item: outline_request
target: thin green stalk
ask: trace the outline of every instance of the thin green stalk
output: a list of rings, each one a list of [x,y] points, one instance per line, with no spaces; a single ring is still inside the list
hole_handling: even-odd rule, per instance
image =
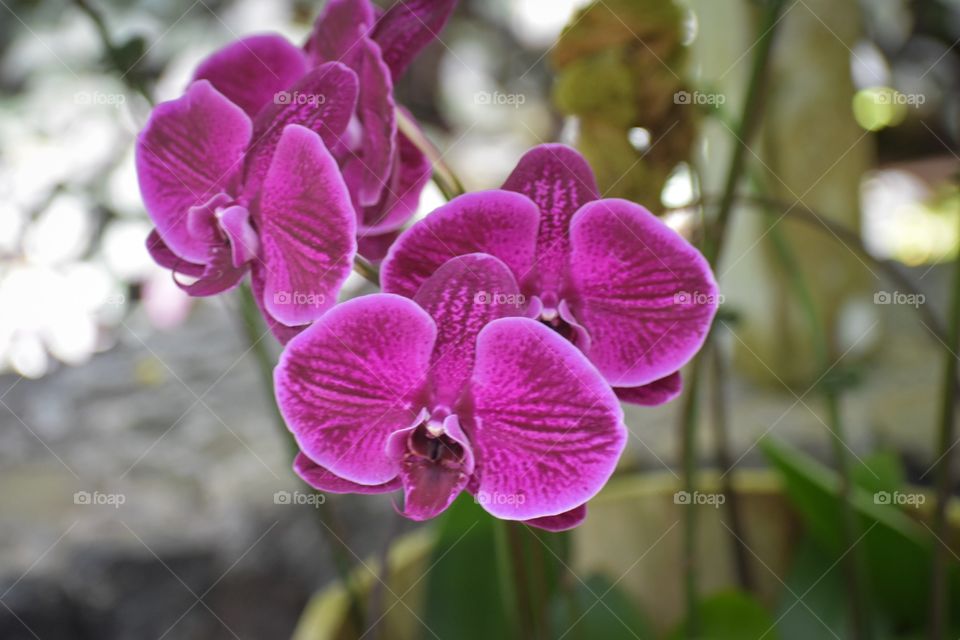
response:
[[[956,428],[956,386],[958,382],[958,360],[957,353],[960,348],[960,249],[955,259],[948,325],[948,337],[944,346],[948,352],[946,356],[940,411],[940,422],[938,438],[936,481],[936,496],[933,531],[937,538],[933,559],[931,583],[930,640],[944,640],[950,624],[948,612],[949,590],[947,564],[950,560],[945,542],[948,538],[947,506],[951,497],[953,481],[951,469]]]
[[[258,307],[249,286],[242,284],[239,297],[242,327],[250,349],[256,361],[261,383],[273,416],[273,421],[287,446],[292,458],[300,451],[277,407],[274,395],[273,374],[275,359],[269,347],[270,342],[264,339],[267,330],[263,325]],[[335,570],[339,579],[348,593],[350,601],[350,616],[352,625],[358,630],[358,634],[364,632],[364,612],[363,599],[352,575],[348,553],[349,549],[343,541],[344,535],[334,508],[330,502],[326,501],[321,509],[316,510],[320,519],[320,530],[330,549]]]
[[[402,109],[397,109],[397,118],[398,128],[430,161],[433,168],[433,179],[444,196],[448,201],[465,193],[465,189],[460,180],[445,162],[440,152],[419,127]]]
[[[828,428],[831,433],[831,445],[840,481],[838,490],[841,512],[841,528],[847,553],[843,556],[843,566],[850,597],[849,603],[852,637],[856,640],[865,640],[872,636],[868,615],[866,592],[867,581],[863,558],[856,544],[859,537],[859,526],[852,500],[853,484],[851,478],[851,455],[845,443],[845,432],[840,410],[840,393],[836,386],[828,383],[823,386]],[[789,277],[791,285],[807,319],[819,370],[825,374],[832,366],[830,344],[821,322],[816,303],[790,245],[776,226],[771,226],[769,234],[778,257]]]
[[[738,124],[724,188],[714,223],[705,226],[705,256],[715,269],[722,254],[726,232],[731,217],[737,189],[744,169],[747,147],[761,119],[761,108],[772,46],[784,0],[768,0],[761,25],[743,106]],[[681,413],[681,422],[684,490],[692,496],[696,490],[696,477],[697,449],[696,445],[698,390],[702,375],[702,355],[693,360],[687,380],[687,394]],[[687,610],[687,637],[696,638],[700,628],[697,586],[696,547],[696,508],[691,505],[684,510],[685,520],[684,551],[685,595]]]
[[[508,532],[509,522],[497,519],[494,523],[494,539],[502,608],[510,629],[515,640],[526,640],[521,627],[521,619],[518,601],[519,591]]]
[[[377,267],[366,259],[359,255],[355,255],[353,266],[354,271],[366,279],[367,281],[376,286],[380,286],[379,275],[379,271]]]

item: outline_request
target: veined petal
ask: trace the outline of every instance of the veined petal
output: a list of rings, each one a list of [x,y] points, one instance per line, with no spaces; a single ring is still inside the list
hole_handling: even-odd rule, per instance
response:
[[[575,149],[562,144],[540,144],[524,154],[504,184],[503,189],[524,194],[538,206],[541,214],[537,245],[536,265],[541,290],[557,293],[565,271],[569,249],[569,231],[571,218],[581,206],[600,197],[594,175],[588,163]]]
[[[432,316],[437,326],[437,338],[431,368],[435,402],[450,407],[454,405],[473,369],[477,335],[486,324],[497,318],[520,315],[524,303],[515,280],[508,267],[501,260],[486,254],[469,254],[453,258],[441,266],[419,289],[413,299]]]
[[[204,266],[184,260],[177,255],[166,245],[155,228],[148,236],[146,244],[148,251],[153,259],[159,266],[170,269],[175,273],[180,273],[192,277],[198,277],[203,274]]]
[[[316,64],[333,61],[343,62],[352,68],[356,68],[357,59],[361,56],[361,42],[370,34],[375,18],[374,8],[369,0],[329,0],[317,20],[306,45],[306,50]]]
[[[399,477],[381,484],[373,485],[365,485],[352,482],[338,476],[317,464],[301,452],[295,458],[293,467],[295,472],[308,484],[318,490],[329,493],[342,494],[348,493],[355,494],[377,494],[390,492],[400,489],[402,485]]]
[[[503,190],[491,190],[462,195],[442,206],[404,232],[394,244],[383,264],[381,280],[384,291],[412,297],[427,278],[451,257],[472,253],[486,253],[501,259],[517,277],[527,273],[533,261],[539,213],[534,203],[524,196]]]
[[[419,52],[434,39],[438,39],[441,32],[456,5],[456,0],[398,0],[378,20],[373,32],[373,39],[380,45],[384,59],[391,70],[394,81],[400,77]]]
[[[240,107],[252,118],[267,104],[272,102],[278,93],[291,86],[305,74],[308,68],[306,56],[300,49],[278,34],[263,34],[240,39],[226,46],[205,59],[198,67],[194,75],[194,80],[208,79],[218,91]]]
[[[281,345],[285,345],[297,335],[303,331],[309,325],[287,326],[276,319],[266,310],[264,302],[264,294],[266,275],[267,271],[261,261],[256,260],[251,263],[251,288],[254,299],[269,330]]]
[[[587,355],[611,384],[617,387],[632,387],[651,383],[680,369],[702,346],[717,308],[717,287],[708,263],[694,247],[643,207],[625,200],[606,199],[588,203],[576,213],[571,224],[571,246],[570,281],[576,293],[571,304],[573,314],[589,333],[590,343]]]
[[[419,203],[421,192],[432,176],[432,165],[428,158],[403,134],[399,133],[397,137],[397,151],[388,184],[383,193],[380,202],[373,206],[364,208],[360,220],[359,231],[361,235],[378,235],[394,231],[403,226],[415,213]]]
[[[600,490],[613,472],[627,439],[620,403],[597,371],[575,347],[539,322],[524,318],[504,318],[489,323],[478,336],[475,368],[470,384],[473,402],[472,427],[467,429],[474,447],[480,480],[476,492],[484,509],[502,519],[526,520],[558,515],[584,504]]]
[[[587,512],[586,503],[568,511],[554,516],[546,516],[525,521],[525,524],[539,528],[547,531],[558,532],[569,530],[579,525],[585,520]]]
[[[644,406],[655,406],[663,404],[672,400],[679,396],[682,390],[682,376],[678,371],[647,384],[635,387],[615,387],[614,390],[617,396],[621,401]]]
[[[387,455],[386,446],[392,433],[412,426],[418,418],[421,398],[436,334],[435,324],[425,312],[411,300],[387,294],[376,294],[353,299],[337,306],[288,344],[275,371],[275,386],[278,405],[301,450],[318,465],[346,480],[365,485],[377,485],[392,481],[400,472],[400,461]]]
[[[382,60],[378,46],[371,40],[364,38],[359,45],[359,58],[356,69],[360,80],[358,104],[358,114],[362,129],[362,144],[356,149],[348,150],[344,170],[345,175],[355,174],[357,181],[355,197],[359,207],[374,205],[380,200],[387,184],[397,151],[396,144],[397,133],[396,106],[393,97],[393,86],[390,76],[390,71]]]
[[[218,193],[226,189],[240,169],[245,150],[251,138],[251,121],[245,113],[221,94],[206,80],[192,83],[182,98],[160,104],[154,109],[146,126],[137,139],[135,155],[138,178],[145,206],[165,243],[175,254],[188,261],[202,263],[206,262],[207,243],[191,236],[187,228],[187,216],[190,208],[204,204]]]
[[[328,148],[334,148],[340,140],[355,110],[359,88],[356,74],[345,65],[335,62],[330,62],[312,69],[298,82],[261,110],[254,122],[253,141],[245,166],[245,192],[251,199],[255,194],[274,156],[275,149],[286,126],[290,124],[299,124],[318,133]]]
[[[356,250],[356,217],[336,162],[315,132],[298,125],[287,125],[279,142],[274,159],[267,173],[259,199],[258,217],[262,259],[265,269],[264,306],[274,318],[289,326],[305,324],[315,320],[336,303],[336,296],[351,270]]]

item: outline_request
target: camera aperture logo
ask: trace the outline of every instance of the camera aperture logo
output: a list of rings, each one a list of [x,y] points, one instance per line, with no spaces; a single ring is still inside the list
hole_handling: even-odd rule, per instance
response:
[[[325,503],[326,498],[325,494],[294,491],[293,492],[282,490],[275,492],[273,498],[274,504],[281,505],[308,505],[316,508]]]
[[[304,93],[297,91],[279,91],[274,94],[274,104],[281,105],[306,105],[319,106],[326,103],[326,97],[322,94]]]
[[[273,294],[273,302],[277,305],[295,305],[319,307],[324,306],[326,299],[325,295],[311,292],[290,291],[278,291]]]
[[[921,493],[905,493],[898,491],[889,492],[885,491],[879,491],[874,494],[874,504],[880,505],[911,506],[909,507],[918,508],[926,502],[926,496]]]
[[[673,499],[675,505],[709,505],[718,508],[726,502],[726,496],[721,493],[703,493],[699,491],[695,491],[692,493],[682,490],[675,492]]]
[[[475,294],[473,300],[474,304],[483,305],[507,306],[522,307],[526,304],[526,296],[519,293],[512,293],[508,294],[497,292],[480,291]]]
[[[126,498],[124,494],[120,493],[104,493],[97,491],[92,492],[84,491],[78,491],[73,494],[73,502],[77,505],[102,505],[111,506],[117,509],[126,502]]]

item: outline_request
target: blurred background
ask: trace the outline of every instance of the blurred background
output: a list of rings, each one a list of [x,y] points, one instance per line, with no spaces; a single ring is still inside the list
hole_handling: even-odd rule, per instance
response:
[[[416,526],[395,517],[389,498],[324,496],[320,505],[297,483],[234,298],[190,299],[150,259],[143,244],[151,226],[141,204],[132,160],[133,140],[150,112],[144,93],[157,101],[179,97],[198,61],[239,36],[272,30],[302,42],[324,0],[89,0],[32,2],[0,0],[0,605],[1,638],[273,638],[290,637],[311,597],[335,577],[330,532],[348,542],[340,560],[362,566]],[[753,195],[736,203],[724,258],[717,271],[725,299],[716,344],[729,366],[721,371],[727,430],[702,429],[699,464],[725,476],[769,467],[757,441],[771,434],[831,466],[831,440],[818,396],[824,379],[841,389],[847,449],[871,477],[893,459],[902,481],[926,487],[932,482],[951,260],[957,257],[960,199],[954,178],[960,165],[960,0],[798,0],[785,2],[778,20],[764,99],[745,158],[743,190]],[[513,0],[462,0],[451,22],[400,83],[398,92],[469,190],[498,187],[525,149],[540,142],[563,141],[578,146],[592,163],[604,194],[637,200],[694,241],[702,235],[701,215],[722,193],[759,36],[761,4],[745,0]],[[592,572],[615,567],[628,596],[664,607],[650,626],[659,631],[677,623],[681,613],[679,530],[648,524],[645,535],[661,544],[650,566],[629,527],[657,522],[619,509],[614,494],[571,541],[576,566]],[[660,408],[627,410],[631,438],[622,471],[676,486],[680,469],[679,400]],[[829,346],[829,362],[818,359],[815,333],[792,285],[800,273]],[[776,610],[780,580],[758,568],[760,600]],[[422,195],[421,215],[444,201],[432,184]],[[726,534],[721,527],[702,541],[710,549]],[[605,541],[604,557],[592,557],[590,541]],[[367,291],[357,276],[344,295]],[[807,637],[831,637],[816,625]],[[760,511],[780,517],[771,502]]]

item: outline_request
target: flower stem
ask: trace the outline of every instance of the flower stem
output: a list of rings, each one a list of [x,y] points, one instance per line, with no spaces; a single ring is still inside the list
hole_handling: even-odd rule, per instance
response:
[[[521,618],[518,600],[520,593],[518,586],[518,569],[510,538],[509,528],[513,523],[495,518],[494,525],[494,535],[495,551],[503,612],[515,640],[524,640],[525,636],[521,627]]]
[[[947,569],[948,549],[943,541],[947,539],[947,505],[950,499],[953,482],[951,471],[952,454],[955,436],[958,374],[958,358],[957,353],[960,348],[960,248],[955,259],[948,322],[948,337],[943,346],[947,350],[941,401],[936,470],[936,497],[933,530],[936,537],[931,580],[930,640],[944,640],[949,623],[948,616],[949,585]]]
[[[444,196],[448,201],[465,193],[465,189],[456,175],[445,162],[441,153],[412,119],[401,109],[396,110],[399,131],[404,135],[430,160],[433,168],[433,179]]]
[[[299,449],[284,421],[275,402],[273,379],[273,371],[275,360],[268,343],[264,338],[268,333],[262,322],[259,309],[249,287],[243,283],[239,296],[242,327],[250,349],[254,356],[262,386],[272,413],[272,420],[284,441],[292,458],[298,453]],[[329,548],[337,576],[349,595],[350,605],[349,613],[352,624],[358,635],[365,630],[363,599],[352,577],[349,558],[350,549],[347,544],[334,507],[330,501],[325,501],[322,508],[316,510],[320,520],[320,531]]]
[[[736,138],[717,214],[712,224],[707,225],[704,252],[711,266],[716,267],[722,252],[726,229],[729,224],[737,189],[744,168],[747,146],[760,120],[762,100],[772,47],[784,0],[768,0],[757,43],[743,107],[737,127]],[[681,412],[681,423],[684,490],[692,495],[696,489],[696,473],[697,455],[696,436],[698,421],[698,395],[702,374],[702,355],[693,360],[687,380],[687,393]],[[691,504],[685,509],[684,562],[684,579],[687,614],[687,637],[694,638],[699,634],[699,613],[697,587],[696,544],[696,508]]]

